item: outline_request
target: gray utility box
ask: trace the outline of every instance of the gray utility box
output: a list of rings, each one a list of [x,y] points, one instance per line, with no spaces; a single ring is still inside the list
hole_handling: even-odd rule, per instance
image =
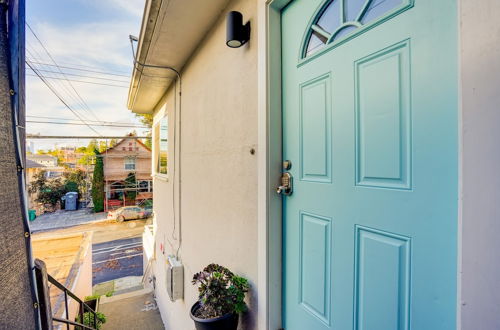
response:
[[[78,193],[76,192],[69,192],[64,195],[65,204],[65,210],[77,210]]]
[[[167,291],[171,301],[175,301],[175,300],[183,298],[183,266],[181,262],[174,256],[169,256],[167,259],[167,275],[166,277]]]

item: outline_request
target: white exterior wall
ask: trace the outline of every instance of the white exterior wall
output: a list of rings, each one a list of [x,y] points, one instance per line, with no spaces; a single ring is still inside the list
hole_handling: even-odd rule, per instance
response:
[[[156,293],[161,314],[168,329],[194,329],[194,323],[189,316],[190,308],[197,299],[197,288],[191,284],[192,275],[213,262],[226,266],[234,272],[249,279],[252,287],[249,297],[250,312],[246,314],[244,322],[240,322],[240,329],[256,329],[257,267],[257,151],[251,155],[251,149],[256,149],[257,138],[257,0],[241,0],[231,2],[182,70],[182,132],[179,140],[179,117],[175,118],[174,87],[170,88],[160,106],[155,112],[155,124],[159,121],[164,112],[168,112],[169,132],[169,177],[154,176],[155,206],[156,260],[153,264],[153,272],[156,278]],[[230,49],[225,44],[225,17],[228,10],[237,10],[243,13],[245,21],[250,20],[252,29],[250,43],[238,49]],[[184,300],[170,302],[166,289],[166,256],[175,253],[181,237],[180,259],[184,265]],[[181,222],[179,224],[179,167],[182,180]],[[174,130],[177,134],[177,149],[174,156]],[[179,141],[182,145],[181,162],[179,166]],[[174,202],[176,211],[175,226],[173,212]],[[160,249],[162,244],[165,248],[165,255]],[[175,202],[171,199],[175,188]],[[173,159],[176,163],[174,174]]]
[[[487,330],[500,329],[500,183],[499,171],[500,167],[500,107],[500,26],[499,22],[500,4],[499,0],[460,0],[461,34],[461,94],[462,110],[461,144],[462,148],[461,169],[462,200],[461,219],[461,274],[459,274],[461,299],[459,310],[459,321],[462,330]]]

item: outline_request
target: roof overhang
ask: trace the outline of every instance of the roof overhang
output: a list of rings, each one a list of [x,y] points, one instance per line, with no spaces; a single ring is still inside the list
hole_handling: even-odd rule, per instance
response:
[[[168,66],[180,71],[188,59],[224,9],[230,0],[146,0],[141,30],[137,47],[137,62],[157,66]],[[133,72],[129,90],[127,107],[135,113],[152,113],[167,90],[176,77],[175,73],[168,69],[144,67],[138,64]]]

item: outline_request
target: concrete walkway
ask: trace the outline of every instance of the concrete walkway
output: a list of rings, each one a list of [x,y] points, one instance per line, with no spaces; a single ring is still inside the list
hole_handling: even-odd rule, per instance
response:
[[[101,297],[98,311],[104,314],[106,318],[106,323],[102,325],[102,330],[165,330],[164,326],[151,290],[145,289],[110,297]]]
[[[81,210],[71,211],[60,210],[52,213],[48,213],[38,216],[35,220],[30,222],[30,228],[32,232],[46,231],[70,227],[93,222],[107,221],[107,212],[93,213],[92,209],[79,209]]]

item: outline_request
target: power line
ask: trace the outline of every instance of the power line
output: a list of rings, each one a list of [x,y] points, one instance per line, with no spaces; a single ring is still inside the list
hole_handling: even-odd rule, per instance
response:
[[[61,81],[55,81],[55,82],[70,99],[81,108],[85,107],[84,106],[80,99],[79,100],[69,88],[68,86]],[[33,46],[31,46],[32,50],[31,52],[30,50],[30,44],[28,41],[27,44],[26,50],[29,55],[33,58],[36,58],[34,54],[32,53],[36,53],[37,56],[41,58],[41,56],[36,50]],[[49,68],[51,73],[57,74],[58,73]],[[31,60],[27,57],[25,61],[29,61]],[[56,88],[56,84],[54,84],[54,88]],[[32,62],[29,63],[33,64]]]
[[[61,80],[70,81],[74,82],[91,84],[96,85],[106,86],[124,88],[128,88],[128,86],[118,85],[102,83],[86,81],[82,80],[78,80],[65,78],[61,78],[55,77],[45,76],[45,78],[50,79]],[[36,77],[38,75],[29,74],[25,74],[28,76],[32,76]]]
[[[32,115],[26,115],[26,117],[33,118],[47,119],[62,120],[71,120],[69,121],[75,120],[71,118],[57,117],[44,116]],[[109,124],[115,124],[134,125],[141,125],[127,122],[118,122],[112,121],[114,122],[104,121],[99,121],[87,120],[87,122],[95,122]],[[150,128],[152,128],[148,126],[146,126],[144,127]]]
[[[25,62],[36,74],[46,85],[63,104],[76,116],[83,122],[93,131],[97,134],[102,135],[100,133],[82,119],[80,115],[74,110],[70,107],[53,87],[44,77],[43,75],[36,71],[36,70],[29,62]]]
[[[67,78],[64,73],[59,66],[38,36],[33,30],[26,20],[26,25],[33,35],[38,41],[49,57],[59,70],[63,76],[68,82],[71,87],[81,101],[83,102],[84,106],[95,119],[99,120],[99,119],[85,101]]]
[[[74,67],[80,67],[94,69],[102,69],[101,67],[94,65],[94,66],[77,63],[71,63],[62,61],[58,61],[60,65],[61,64],[62,64]],[[129,71],[122,70],[110,69],[109,73],[110,72],[118,73],[129,74]]]
[[[111,81],[127,83],[129,82],[125,80],[113,79],[105,78],[94,76],[82,75],[78,74],[74,74],[65,72],[66,75],[73,76],[82,77],[87,78],[104,80]],[[53,73],[53,71],[49,70],[38,69],[39,71],[44,72]],[[31,62],[33,62],[32,60]]]
[[[102,71],[92,70],[78,68],[67,66],[59,65],[60,68],[62,68],[79,71],[89,72],[98,73],[106,75],[118,76],[130,78],[130,75],[127,75],[114,73]],[[53,66],[57,66],[52,64],[41,62],[34,62],[33,60],[33,63],[42,65]]]
[[[151,136],[101,136],[103,135],[97,136],[50,136],[31,134],[27,134],[26,137],[28,139],[71,139],[75,140],[84,139],[151,139]]]
[[[61,122],[41,121],[26,120],[27,123],[51,124],[70,125],[87,125],[84,123],[75,123]],[[144,128],[146,129],[150,127],[144,126],[127,125],[113,124],[91,124],[94,126],[113,127],[119,127],[138,128]]]

